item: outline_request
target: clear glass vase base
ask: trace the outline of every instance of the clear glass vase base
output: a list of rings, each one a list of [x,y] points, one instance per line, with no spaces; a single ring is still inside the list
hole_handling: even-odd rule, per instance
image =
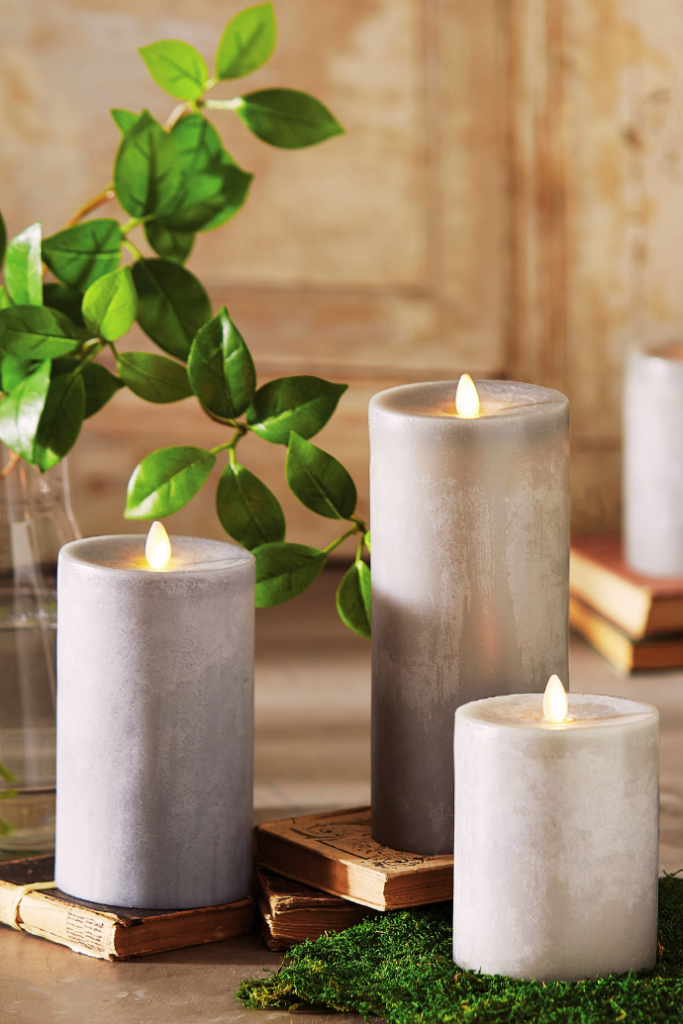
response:
[[[17,856],[26,854],[51,852],[54,848],[55,824],[55,789],[41,791],[17,793],[15,797],[0,802],[0,815],[11,827],[11,831],[0,835],[0,857],[5,860],[8,854]]]

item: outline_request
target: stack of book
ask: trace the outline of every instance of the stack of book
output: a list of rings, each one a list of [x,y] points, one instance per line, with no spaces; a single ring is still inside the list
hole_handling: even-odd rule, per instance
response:
[[[570,562],[570,625],[620,671],[683,668],[683,578],[654,579],[635,572],[626,565],[620,538],[612,536],[573,539],[571,547]]]
[[[453,856],[426,856],[396,851],[381,845],[372,838],[370,807],[355,809],[320,813],[263,824],[255,829],[257,904],[261,917],[261,931],[267,945],[273,949],[284,949],[305,938],[316,939],[326,931],[339,931],[381,912],[452,899]]]
[[[255,902],[262,936],[268,947],[279,951],[307,938],[316,939],[327,931],[341,931],[383,911],[452,899],[453,856],[423,856],[391,850],[371,839],[370,808],[319,813],[260,825],[255,829],[254,900],[248,898],[228,905],[177,911],[129,909],[91,903],[67,895],[54,886],[54,858],[49,855],[0,863],[0,922],[88,955],[107,960],[121,960],[242,935],[253,930]]]

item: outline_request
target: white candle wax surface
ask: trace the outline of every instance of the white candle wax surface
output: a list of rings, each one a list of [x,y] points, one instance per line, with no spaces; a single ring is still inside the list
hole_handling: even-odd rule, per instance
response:
[[[455,724],[454,961],[462,968],[539,980],[571,980],[655,966],[656,961],[658,845],[658,711],[650,705],[620,698],[570,694],[566,721],[548,722],[540,694],[521,694],[476,701],[457,708]]]
[[[556,391],[509,381],[476,381],[480,404],[478,416],[458,416],[455,403],[457,380],[401,386],[375,395],[370,402],[370,515],[372,526],[372,795],[373,837],[391,848],[424,854],[449,854],[453,838],[452,716],[458,704],[503,692],[542,691],[552,673],[568,679],[569,451],[567,398]]]
[[[653,577],[683,577],[683,342],[678,341],[631,353],[626,364],[623,412],[624,459],[624,535],[626,560],[634,571]]]

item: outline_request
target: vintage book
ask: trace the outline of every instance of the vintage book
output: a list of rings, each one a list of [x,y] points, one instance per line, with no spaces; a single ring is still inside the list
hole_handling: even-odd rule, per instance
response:
[[[623,558],[621,538],[614,536],[573,538],[570,555],[570,593],[618,626],[634,640],[649,635],[683,632],[683,578],[669,579],[655,579],[638,574],[627,567]]]
[[[304,884],[284,877],[258,865],[255,869],[255,896],[260,918],[260,930],[265,943],[271,950],[284,950],[305,939],[316,939],[326,932],[338,932],[359,923],[367,917],[376,916],[378,912]]]
[[[607,619],[575,597],[570,596],[569,609],[569,619],[571,627],[585,639],[621,672],[629,672],[634,670],[683,668],[683,632],[672,634],[651,636],[636,640],[633,639]]]
[[[255,848],[258,861],[271,870],[312,887],[380,911],[407,907],[452,899],[453,857],[448,855],[426,856],[393,850],[376,842],[371,836],[370,807],[356,809],[325,812],[258,825],[255,831]]]
[[[190,910],[168,911],[120,908],[91,903],[68,896],[55,888],[48,888],[53,878],[54,860],[51,855],[0,863],[0,922],[68,947],[76,952],[111,961],[216,941],[252,931],[254,921],[253,901],[249,898],[227,905]]]

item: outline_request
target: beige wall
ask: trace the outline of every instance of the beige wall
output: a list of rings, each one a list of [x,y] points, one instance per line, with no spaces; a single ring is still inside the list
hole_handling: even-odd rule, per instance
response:
[[[230,151],[257,176],[247,206],[228,227],[201,237],[189,265],[209,287],[215,304],[226,302],[256,356],[262,379],[294,372],[314,372],[352,385],[319,441],[347,464],[360,484],[362,512],[367,508],[366,405],[372,392],[401,381],[456,377],[464,368],[479,376],[505,375],[557,387],[570,394],[573,420],[574,521],[582,530],[614,526],[619,518],[619,380],[623,349],[637,337],[661,338],[683,327],[678,255],[683,242],[683,7],[673,0],[476,0],[275,0],[281,35],[275,57],[245,88],[279,84],[310,90],[331,107],[348,133],[315,149],[290,153],[265,147],[226,114],[214,118]],[[85,198],[107,182],[118,137],[107,108],[146,106],[162,117],[172,106],[149,79],[135,47],[167,36],[186,38],[210,57],[224,21],[242,5],[204,0],[0,0],[0,204],[13,233],[40,217],[47,232],[58,229]],[[139,528],[120,519],[127,477],[142,454],[169,443],[217,444],[221,430],[190,405],[150,406],[123,392],[86,426],[71,460],[75,510],[86,533]],[[326,544],[335,525],[308,514],[287,497],[281,471],[282,449],[247,440],[242,458],[285,499],[291,520],[290,539]],[[175,517],[174,530],[220,536],[209,490]],[[131,334],[130,348],[145,344]]]

